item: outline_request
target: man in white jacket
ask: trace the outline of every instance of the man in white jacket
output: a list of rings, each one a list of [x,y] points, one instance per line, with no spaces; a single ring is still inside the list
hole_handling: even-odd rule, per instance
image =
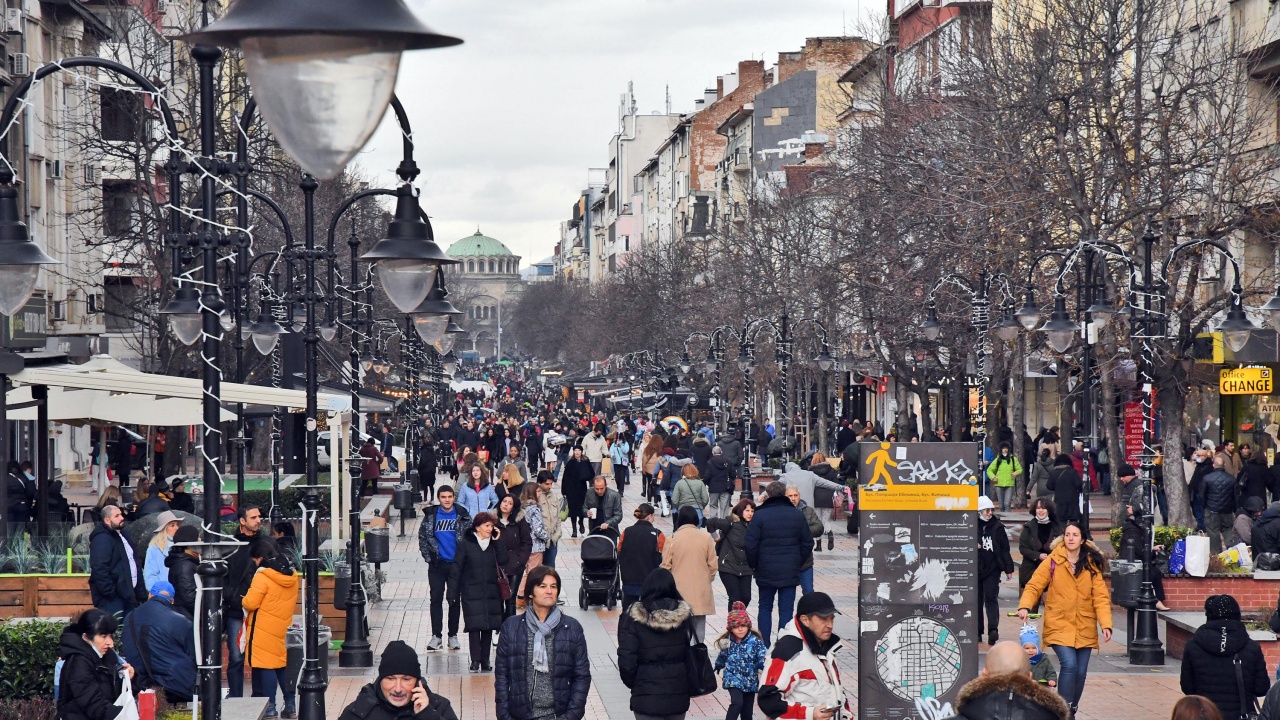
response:
[[[763,683],[759,689],[758,706],[768,717],[792,720],[841,720],[854,717],[841,683],[835,655],[842,649],[842,641],[833,632],[834,616],[839,613],[828,594],[814,591],[802,597],[797,605],[795,617],[781,630],[772,647]]]
[[[583,454],[592,465],[595,476],[600,476],[603,459],[607,456],[608,452],[607,442],[601,431],[601,427],[598,423],[582,441]]]

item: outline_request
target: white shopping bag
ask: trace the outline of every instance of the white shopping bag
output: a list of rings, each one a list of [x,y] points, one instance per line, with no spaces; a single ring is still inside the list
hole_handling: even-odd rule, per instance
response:
[[[1203,577],[1207,574],[1210,555],[1210,541],[1207,536],[1193,535],[1185,538],[1186,544],[1185,572],[1196,577]]]
[[[113,705],[123,708],[116,716],[115,720],[140,720],[139,712],[136,700],[133,694],[130,677],[126,674],[123,678],[123,688],[121,693]]]

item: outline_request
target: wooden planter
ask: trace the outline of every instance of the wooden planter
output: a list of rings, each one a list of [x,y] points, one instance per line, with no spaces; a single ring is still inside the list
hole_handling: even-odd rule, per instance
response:
[[[30,575],[0,575],[0,618],[19,617],[71,617],[93,607],[89,586],[89,574],[63,574],[57,575],[34,574]]]
[[[335,578],[333,574],[322,572],[319,577],[319,608],[322,624],[331,628],[333,640],[345,639],[346,619],[346,611],[337,609],[333,605]],[[305,592],[305,582],[299,593],[299,600],[295,608],[295,615],[303,616],[303,607],[302,602]]]

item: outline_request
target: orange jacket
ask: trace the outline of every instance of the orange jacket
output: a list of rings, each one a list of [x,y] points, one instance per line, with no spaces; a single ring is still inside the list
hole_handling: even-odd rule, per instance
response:
[[[1065,544],[1059,538],[1045,560],[1041,561],[1032,577],[1025,587],[1019,602],[1019,608],[1033,608],[1040,596],[1044,594],[1043,646],[1060,645],[1076,648],[1099,648],[1099,626],[1105,629],[1112,628],[1112,616],[1108,590],[1101,572],[1083,571],[1077,576],[1072,573]]]
[[[293,613],[299,598],[299,576],[297,572],[287,574],[266,565],[259,567],[243,600],[243,607],[246,612],[244,630],[247,638],[245,656],[245,663],[252,668],[271,669],[285,668],[287,661],[285,638],[286,632],[292,622]]]

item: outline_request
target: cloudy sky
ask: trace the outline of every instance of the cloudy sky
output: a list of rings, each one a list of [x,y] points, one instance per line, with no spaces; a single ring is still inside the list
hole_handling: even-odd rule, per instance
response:
[[[406,0],[432,29],[465,39],[463,46],[406,54],[397,89],[413,124],[425,206],[432,216],[437,239],[445,246],[477,229],[503,241],[527,264],[551,255],[560,225],[587,179],[587,168],[607,165],[607,142],[617,127],[620,97],[632,81],[639,112],[663,111],[668,86],[673,112],[689,112],[705,87],[714,87],[715,76],[735,71],[738,60],[763,58],[770,67],[780,50],[801,49],[805,38],[864,32],[873,13],[884,14],[885,0]],[[391,112],[357,161],[365,172],[385,184],[393,183],[400,143]]]

